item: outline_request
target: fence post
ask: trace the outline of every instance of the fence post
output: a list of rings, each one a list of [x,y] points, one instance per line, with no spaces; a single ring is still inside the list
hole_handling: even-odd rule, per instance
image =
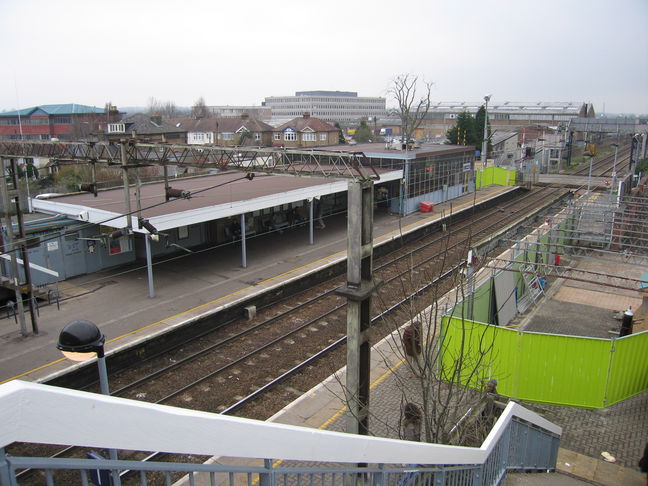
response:
[[[273,468],[273,461],[270,459],[264,459],[264,468],[268,471],[260,474],[260,486],[275,486],[276,480]]]
[[[606,378],[605,385],[603,392],[604,392],[601,408],[607,407],[608,401],[608,392],[610,384],[610,381],[613,364],[615,351],[616,339],[615,337],[611,337],[610,342],[610,347]]]
[[[0,448],[0,484],[3,486],[11,486],[10,468],[9,463],[6,457],[4,448]]]
[[[382,464],[382,463],[378,465],[380,472],[375,472],[373,475],[372,482],[372,486],[384,486],[385,484],[384,464]]]

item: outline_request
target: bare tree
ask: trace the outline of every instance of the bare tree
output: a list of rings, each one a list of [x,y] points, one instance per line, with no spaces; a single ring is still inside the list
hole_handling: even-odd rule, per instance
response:
[[[410,255],[397,280],[397,287],[390,286],[389,291],[375,293],[375,304],[377,313],[392,308],[394,302],[385,300],[399,295],[402,300],[399,312],[383,315],[380,322],[373,325],[383,335],[389,335],[375,352],[380,353],[386,367],[393,371],[392,377],[400,395],[400,404],[391,403],[391,409],[401,408],[401,422],[393,423],[393,414],[387,417],[380,415],[381,407],[370,411],[370,429],[372,434],[384,434],[405,439],[418,435],[426,442],[468,445],[480,444],[493,420],[492,409],[485,406],[494,398],[487,394],[485,388],[490,376],[492,361],[494,356],[493,337],[482,328],[471,325],[467,302],[470,297],[471,284],[464,271],[451,271],[450,282],[440,279],[454,263],[447,261],[449,250],[449,236],[433,269],[426,270]],[[454,324],[461,331],[453,333],[453,343],[445,332],[448,320],[455,318]],[[422,287],[432,281],[423,298],[417,297]],[[346,393],[345,401],[353,394]],[[470,248],[469,239],[464,250]],[[447,287],[453,287],[452,291],[446,292]]]
[[[161,116],[165,118],[172,118],[178,115],[180,111],[176,106],[174,102],[170,101],[162,102],[153,97],[150,97],[148,103],[148,114]]]
[[[210,113],[206,105],[203,97],[201,96],[194,104],[192,107],[191,112],[192,117],[198,119],[204,118],[208,118]]]
[[[401,122],[401,140],[405,142],[409,141],[429,111],[432,82],[427,82],[423,81],[423,96],[417,97],[417,90],[419,83],[419,76],[408,74],[403,74],[396,77],[387,92],[395,99],[397,106],[397,114],[400,118]]]

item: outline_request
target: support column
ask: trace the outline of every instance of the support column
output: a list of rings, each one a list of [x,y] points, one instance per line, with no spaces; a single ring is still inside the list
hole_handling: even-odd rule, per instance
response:
[[[346,396],[350,414],[347,423],[347,432],[364,435],[368,435],[369,390],[370,374],[370,345],[367,334],[371,321],[370,311],[371,295],[378,284],[373,278],[372,271],[373,236],[373,181],[350,181],[348,188],[348,239],[347,262],[347,284],[338,289],[339,294],[348,298],[347,324],[347,357]]]
[[[16,297],[16,302],[18,310],[18,316],[21,335],[25,338],[28,334],[25,322],[24,308],[19,283],[19,270],[17,260],[17,256],[14,249],[14,243],[13,224],[11,215],[10,200],[5,177],[6,171],[6,158],[0,158],[0,188],[2,199],[7,238],[6,238],[4,251],[9,254],[10,260],[13,285]]]
[[[37,318],[37,314],[34,303],[33,287],[32,282],[28,251],[26,244],[26,234],[24,228],[24,221],[20,203],[20,199],[18,191],[18,176],[16,160],[11,159],[13,185],[16,192],[14,199],[18,224],[18,237],[20,241],[20,250],[23,262],[23,267],[25,278],[25,283],[27,287],[28,303],[30,311],[30,316],[32,327],[32,332],[37,335],[39,332]],[[20,295],[22,301],[22,292]]]
[[[309,244],[312,245],[314,244],[314,219],[313,221],[314,215],[314,198],[312,198],[309,202]]]
[[[155,298],[154,283],[153,279],[152,262],[152,257],[151,244],[150,242],[151,238],[151,234],[144,234],[145,243],[146,251],[147,271],[148,283],[148,298]]]
[[[246,242],[246,235],[245,218],[245,214],[241,214],[240,217],[241,239],[242,264],[242,268],[247,268]]]
[[[127,229],[132,230],[131,208],[130,199],[129,185],[128,168],[128,162],[126,152],[126,142],[120,142],[121,156],[122,174],[124,195],[125,209],[126,207]]]

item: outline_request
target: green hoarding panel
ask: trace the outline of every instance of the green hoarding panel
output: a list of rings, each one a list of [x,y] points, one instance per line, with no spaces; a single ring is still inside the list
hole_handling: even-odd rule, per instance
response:
[[[525,332],[453,318],[444,320],[444,342],[442,362],[447,373],[456,373],[462,377],[462,383],[480,390],[489,378],[498,379],[498,391],[504,395],[524,400],[588,408],[601,408],[648,389],[648,331],[615,341],[602,339]]]
[[[648,388],[648,330],[640,333],[613,340],[613,351],[611,355],[607,394],[604,406],[608,406],[642,392]]]

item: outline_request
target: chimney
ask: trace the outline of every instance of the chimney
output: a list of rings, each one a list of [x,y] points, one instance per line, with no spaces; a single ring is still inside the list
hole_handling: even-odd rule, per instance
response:
[[[309,118],[311,116],[310,113],[311,112],[304,112],[303,117],[304,118]]]

